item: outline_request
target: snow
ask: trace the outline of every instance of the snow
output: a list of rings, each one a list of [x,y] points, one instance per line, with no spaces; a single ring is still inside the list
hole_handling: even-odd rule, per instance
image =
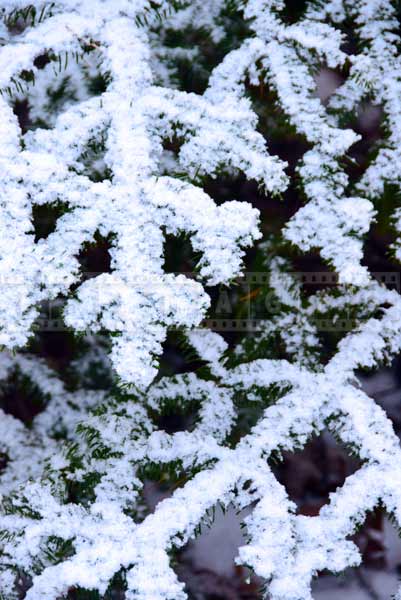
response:
[[[127,600],[186,600],[187,594],[170,561],[171,550],[184,547],[217,504],[244,513],[245,533],[234,560],[267,581],[271,600],[311,600],[311,582],[321,570],[340,572],[361,563],[360,551],[350,538],[367,513],[380,504],[401,524],[401,447],[386,410],[365,391],[356,377],[360,368],[373,369],[401,351],[401,296],[375,280],[362,262],[365,237],[377,214],[373,204],[385,183],[399,183],[399,67],[394,35],[395,13],[387,0],[334,0],[319,8],[313,3],[298,24],[288,24],[281,18],[282,0],[250,0],[239,7],[250,31],[247,39],[237,42],[212,72],[203,95],[177,90],[164,27],[148,0],[87,1],[57,0],[50,14],[19,32],[3,26],[4,42],[0,49],[1,122],[0,127],[1,204],[0,217],[0,343],[0,368],[4,380],[16,369],[39,388],[46,406],[29,427],[1,411],[0,451],[9,459],[1,473],[0,544],[7,561],[1,565],[0,591],[11,600],[16,597],[12,576],[14,568],[32,578],[26,600],[55,600],[75,585],[103,593],[121,568],[126,574]],[[287,120],[309,145],[297,170],[306,201],[285,224],[283,238],[303,252],[318,248],[321,258],[337,271],[340,286],[305,297],[274,242],[262,244],[280,311],[263,325],[255,346],[278,336],[286,352],[286,360],[263,355],[249,361],[245,342],[232,352],[219,334],[197,330],[211,303],[205,285],[229,284],[242,270],[244,254],[261,236],[258,210],[234,199],[219,205],[202,188],[203,176],[215,177],[223,170],[255,179],[267,194],[281,194],[289,186],[284,162],[269,152],[245,83],[270,85]],[[111,391],[87,390],[85,374],[76,374],[82,386],[71,392],[43,361],[18,350],[28,342],[41,302],[63,295],[66,300],[65,323],[77,332],[106,330],[110,337],[110,364],[121,385]],[[363,462],[314,517],[300,514],[267,463],[274,454],[297,449],[326,428],[357,453]],[[367,72],[375,102],[382,103],[391,132],[357,186],[352,186],[342,162],[360,136],[352,129],[343,129],[336,111],[357,110],[367,86]],[[180,328],[204,364],[203,372],[158,378],[158,361],[169,329]],[[49,114],[48,91],[53,89],[53,61],[40,70],[32,63],[45,52],[76,54],[78,65],[70,66],[69,95],[43,127],[37,120]],[[196,1],[174,15],[167,1],[158,6],[177,30],[199,13],[199,22],[216,41],[226,34],[218,5]],[[32,69],[43,92],[32,92],[34,126],[23,134],[8,95],[21,71]],[[199,258],[196,278],[165,272],[165,235],[186,235]],[[78,253],[98,233],[111,239],[111,272],[82,281]],[[346,307],[356,312],[356,326],[344,335],[329,358],[324,354],[314,318],[328,312],[334,324]],[[351,77],[336,90],[326,108],[317,96],[315,70],[323,59],[331,69],[351,63]],[[150,515],[143,507],[142,492],[147,469],[175,481],[174,493],[160,501]],[[66,209],[50,235],[35,241],[31,214],[35,205],[60,204]],[[157,427],[157,418],[169,405],[194,410],[194,421],[188,429],[171,433]],[[261,409],[258,420],[239,441],[230,438],[243,403],[249,401]],[[338,23],[353,15],[362,49],[356,56],[346,56]],[[86,83],[95,72],[103,78],[106,90],[94,96]],[[181,143],[175,157],[165,154],[162,144],[178,137]],[[52,555],[58,542],[72,545],[61,561]],[[97,61],[79,62],[86,43],[92,47]],[[4,1],[5,14],[25,5],[19,0]],[[393,585],[392,575],[370,585]],[[362,593],[351,580],[345,593]],[[221,571],[227,568],[229,554],[221,559]],[[75,502],[70,489],[80,491]]]

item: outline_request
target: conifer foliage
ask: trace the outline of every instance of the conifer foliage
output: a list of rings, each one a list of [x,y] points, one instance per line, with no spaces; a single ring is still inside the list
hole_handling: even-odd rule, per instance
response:
[[[368,513],[380,504],[401,525],[401,447],[386,413],[360,389],[357,369],[374,369],[401,350],[401,301],[399,293],[373,278],[364,260],[364,238],[397,193],[401,180],[401,71],[397,10],[389,0],[308,1],[297,14],[281,0],[158,0],[57,0],[49,3],[2,0],[0,30],[0,190],[0,358],[1,398],[13,386],[38,402],[39,408],[25,422],[0,408],[0,595],[1,599],[54,600],[61,598],[114,598],[119,589],[127,600],[185,600],[188,594],[174,569],[174,554],[195,536],[217,505],[252,508],[244,523],[246,539],[236,559],[267,583],[260,596],[277,600],[310,600],[312,578],[323,569],[338,572],[361,561],[359,550],[349,538]],[[314,518],[300,514],[271,470],[271,459],[304,446],[311,436],[327,429],[361,458],[361,465]],[[261,288],[275,298],[276,313],[262,320],[258,332],[226,341],[219,333],[199,327],[210,311],[212,292],[220,285],[229,286],[243,272],[245,252],[251,248],[268,276]],[[250,202],[215,198],[207,192],[218,179],[257,182],[260,197],[279,204],[296,182],[303,203],[274,236]],[[65,325],[78,335],[67,370],[41,356],[38,323],[44,304],[58,302]],[[360,137],[355,125],[362,104],[381,106],[383,129],[365,166],[356,173],[347,167]],[[308,295],[293,272],[296,258],[314,250],[339,282]],[[193,368],[177,374],[159,372],[159,363],[168,332],[178,331],[183,349],[194,354]],[[191,244],[194,274],[174,273],[167,266],[166,247],[170,239]],[[101,239],[106,240],[110,265],[104,272],[85,273],[82,256]],[[324,341],[316,323],[323,314],[334,326],[342,313],[353,314],[353,329]],[[343,81],[324,105],[317,96],[317,74],[323,69],[337,70]],[[305,148],[294,169],[271,149],[283,136]],[[143,488],[152,479],[170,483],[170,495],[149,512]],[[400,207],[384,220],[395,241],[389,249],[400,259]],[[185,427],[170,433],[162,418],[171,411],[184,415]],[[36,215],[53,215],[51,225],[42,229]]]

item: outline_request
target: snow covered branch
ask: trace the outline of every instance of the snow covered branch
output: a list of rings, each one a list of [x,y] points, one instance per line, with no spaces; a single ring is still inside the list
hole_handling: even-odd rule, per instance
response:
[[[11,379],[30,384],[41,399],[41,410],[26,424],[0,408],[0,598],[18,598],[18,578],[26,578],[26,600],[57,600],[77,588],[105,595],[120,576],[127,600],[184,600],[188,595],[172,566],[171,553],[187,544],[216,505],[253,508],[245,520],[247,542],[239,550],[237,560],[266,581],[266,596],[275,600],[310,600],[312,578],[323,569],[339,572],[360,562],[359,550],[349,538],[368,512],[380,504],[401,524],[401,448],[389,418],[358,386],[358,368],[374,369],[401,351],[401,296],[375,279],[364,262],[364,241],[382,208],[381,198],[390,185],[398,189],[401,179],[400,63],[397,13],[388,0],[309,2],[301,18],[289,23],[283,0],[176,2],[142,0],[26,2],[7,0],[2,3],[0,62],[0,194],[0,379],[3,386]],[[289,165],[272,151],[277,114],[306,148],[294,175],[302,188],[303,202],[284,225],[280,242],[270,236],[255,248],[269,274],[266,285],[276,300],[278,312],[262,321],[259,333],[233,344],[215,332],[198,328],[211,306],[208,287],[229,284],[243,271],[245,251],[263,236],[259,211],[245,201],[214,199],[205,184],[222,176],[256,181],[263,196],[278,202],[291,183]],[[304,447],[310,437],[327,429],[358,454],[362,464],[314,518],[300,514],[271,469],[271,457]],[[30,347],[43,302],[56,299],[63,303],[63,320],[71,330],[85,334],[86,352],[74,358],[67,373],[53,368]],[[360,136],[346,119],[368,100],[382,109],[386,126],[373,158],[356,182],[345,164]],[[188,31],[196,31],[221,58],[211,66],[203,94],[187,90],[179,82],[180,61],[200,61],[201,48],[178,40]],[[291,263],[290,253],[315,250],[338,279],[338,285],[306,295]],[[158,369],[167,333],[179,330],[202,368],[160,377]],[[165,246],[169,237],[189,239],[196,265],[191,276],[168,271]],[[355,327],[339,338],[328,357],[316,321],[324,313],[334,322],[345,309],[353,311]],[[85,274],[79,255],[100,236],[108,242],[109,269]],[[317,95],[316,73],[325,67],[349,74],[324,106]],[[151,513],[143,496],[148,480],[164,477],[175,486]],[[35,210],[52,208],[57,215],[50,231],[40,236],[35,225]],[[168,432],[160,419],[171,407],[188,417],[182,430]],[[257,409],[257,422],[240,432],[239,416],[248,402]],[[109,376],[109,386],[93,385],[89,372],[94,363]],[[393,215],[396,257],[400,259],[401,207]],[[17,102],[29,105],[29,123],[17,119]],[[344,44],[352,21],[360,47]],[[242,23],[238,35],[230,31],[232,13]]]

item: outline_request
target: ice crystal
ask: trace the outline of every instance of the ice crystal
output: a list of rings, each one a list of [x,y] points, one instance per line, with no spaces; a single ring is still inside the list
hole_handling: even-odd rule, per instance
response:
[[[170,552],[185,545],[216,504],[254,507],[245,520],[247,543],[239,549],[237,562],[250,568],[267,582],[266,596],[275,600],[310,600],[312,577],[326,569],[338,572],[361,561],[358,549],[349,538],[366,513],[380,504],[401,523],[401,449],[391,423],[381,408],[359,388],[356,372],[360,367],[372,369],[401,350],[401,302],[399,294],[376,281],[362,262],[364,239],[380,207],[381,194],[400,183],[400,71],[396,12],[389,0],[310,2],[298,22],[286,21],[283,0],[250,0],[242,2],[175,2],[142,0],[26,2],[6,0],[2,3],[0,66],[1,109],[0,310],[0,376],[5,383],[14,373],[35,385],[44,407],[27,426],[9,414],[0,414],[1,498],[0,523],[0,592],[5,599],[18,598],[18,576],[28,580],[26,600],[57,600],[78,587],[105,595],[117,573],[122,577],[127,600],[183,600],[188,597],[171,564]],[[278,195],[287,189],[286,163],[268,152],[250,89],[268,85],[275,108],[307,146],[296,172],[306,200],[284,226],[284,239],[303,252],[315,248],[338,276],[339,286],[306,296],[274,239],[260,244],[278,310],[252,339],[245,339],[233,350],[218,333],[198,328],[211,303],[204,285],[228,284],[241,273],[244,251],[261,237],[258,210],[234,199],[220,204],[204,192],[203,181],[223,173],[256,180],[265,193]],[[269,467],[271,455],[303,447],[311,435],[327,428],[359,454],[362,464],[315,517],[300,515]],[[44,360],[20,350],[33,334],[42,301],[63,298],[65,323],[74,330],[86,332],[86,354],[72,361],[75,385],[69,388]],[[341,117],[356,112],[365,98],[382,107],[388,132],[358,183],[350,180],[343,162],[360,136],[351,128],[343,128]],[[171,44],[171,36],[197,28],[226,53],[211,71],[204,93],[186,92],[177,84],[180,61],[200,61],[201,49]],[[203,367],[200,371],[156,378],[163,343],[170,328],[180,328]],[[356,326],[340,339],[329,360],[324,360],[315,316],[336,313],[352,308]],[[196,276],[166,272],[164,248],[166,236],[187,236],[198,259]],[[78,256],[99,235],[109,240],[110,271],[84,277]],[[161,501],[151,515],[143,503],[143,484],[158,472],[180,480],[171,496]],[[350,73],[325,107],[316,94],[316,72],[323,66]],[[61,208],[53,230],[41,237],[34,234],[34,211],[39,205]],[[170,433],[159,426],[158,418],[171,406],[190,416],[188,428]],[[249,401],[259,410],[258,421],[239,438],[234,434],[241,405]],[[106,390],[92,387],[90,370],[93,363],[108,373],[113,384]],[[30,125],[22,127],[13,111],[13,101],[28,98]],[[344,44],[351,20],[360,45],[353,54]],[[241,35],[230,37],[230,16],[242,19]],[[275,357],[277,339],[288,360]],[[399,208],[393,217],[397,232],[401,231]]]

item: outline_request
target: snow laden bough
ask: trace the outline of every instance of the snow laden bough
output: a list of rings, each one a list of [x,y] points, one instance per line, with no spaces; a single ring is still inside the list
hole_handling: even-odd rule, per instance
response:
[[[355,373],[359,367],[372,368],[401,350],[401,298],[374,280],[362,262],[364,237],[375,215],[372,199],[378,200],[385,184],[399,185],[397,89],[399,82],[395,11],[387,1],[309,3],[301,20],[289,25],[282,16],[283,1],[252,0],[229,5],[245,19],[248,36],[225,45],[226,55],[212,71],[204,94],[185,93],[175,83],[174,61],[197,52],[166,44],[168,30],[177,31],[195,23],[215,41],[230,39],[225,2],[168,4],[142,1],[80,2],[66,0],[49,4],[4,1],[0,57],[2,202],[1,207],[0,270],[4,289],[0,299],[1,343],[6,348],[0,357],[2,381],[16,371],[34,383],[44,400],[44,407],[28,427],[10,415],[0,414],[0,452],[5,458],[0,475],[0,592],[5,600],[17,598],[24,580],[27,600],[57,600],[76,588],[106,594],[117,575],[123,579],[126,600],[183,600],[188,597],[172,566],[171,553],[193,537],[206,515],[216,504],[254,507],[245,520],[247,539],[236,559],[266,581],[265,597],[275,600],[310,600],[312,577],[326,569],[336,572],[360,563],[359,550],[349,538],[368,512],[380,504],[401,524],[401,448],[385,412],[359,388]],[[164,272],[164,236],[186,233],[199,257],[199,278],[210,284],[227,283],[239,273],[244,250],[260,237],[257,211],[247,204],[233,201],[217,205],[200,186],[202,175],[216,176],[222,169],[257,180],[270,194],[282,191],[288,186],[283,162],[267,153],[247,88],[263,81],[269,85],[285,118],[309,144],[298,170],[306,202],[285,225],[283,236],[304,252],[314,247],[337,272],[341,286],[304,298],[272,240],[258,248],[269,257],[270,285],[281,309],[253,340],[261,350],[272,335],[279,336],[289,360],[266,357],[248,359],[246,340],[232,351],[218,334],[191,329],[203,319],[210,301],[200,281]],[[112,334],[111,368],[136,391],[91,390],[83,369],[88,360],[75,361],[77,388],[71,392],[40,358],[8,351],[26,345],[42,300],[66,296],[65,321],[76,331],[101,328]],[[327,428],[358,453],[363,463],[314,518],[301,515],[271,471],[268,460],[274,454],[303,447],[310,437]],[[390,133],[358,185],[351,186],[341,162],[359,135],[340,127],[341,112],[355,111],[367,93],[383,106]],[[188,328],[187,339],[205,365],[204,371],[154,380],[166,330],[174,325]],[[314,315],[350,306],[358,313],[356,328],[343,337],[324,365]],[[111,271],[82,281],[77,253],[98,233],[112,236]],[[152,472],[187,473],[181,485],[150,514],[143,502],[143,485]],[[350,75],[325,107],[318,101],[313,73],[322,61],[332,68],[350,65]],[[157,416],[170,404],[198,408],[192,428],[171,434],[157,427]],[[32,222],[33,206],[61,204],[65,207],[50,235],[35,240]],[[49,101],[54,65],[70,54],[79,57],[64,67],[68,75],[63,101],[52,112]],[[261,407],[258,422],[234,444],[231,436],[242,402]],[[14,90],[18,97],[28,96],[35,126],[22,133],[8,96]],[[362,47],[358,55],[345,55],[341,25],[352,18]],[[166,153],[163,143],[176,137],[182,142],[176,157]],[[96,95],[89,84],[100,72],[104,89]],[[368,91],[361,73],[367,64],[372,84]],[[94,160],[89,151],[94,146],[101,149]],[[383,79],[387,56],[392,66]],[[39,69],[39,57],[50,59]],[[23,89],[27,79],[36,85]]]
[[[156,361],[169,326],[194,326],[202,320],[209,303],[200,282],[162,271],[164,234],[188,233],[195,251],[201,255],[199,266],[200,276],[210,284],[227,283],[240,272],[243,250],[259,237],[257,211],[245,203],[227,202],[219,206],[201,189],[188,181],[195,172],[213,175],[221,164],[240,170],[265,185],[268,190],[277,192],[285,188],[284,163],[268,155],[263,137],[255,131],[256,119],[249,102],[231,93],[216,96],[212,91],[200,97],[154,84],[152,72],[152,52],[146,30],[136,23],[147,4],[140,2],[106,3],[53,4],[51,16],[18,36],[12,36],[0,53],[0,88],[7,89],[14,77],[27,70],[35,71],[35,59],[47,52],[59,53],[77,51],[85,39],[95,39],[102,73],[107,74],[107,88],[102,94],[74,103],[60,112],[51,129],[39,128],[22,135],[11,107],[2,99],[2,209],[1,275],[7,286],[0,303],[1,343],[9,349],[23,345],[38,314],[37,306],[40,301],[63,294],[80,282],[80,266],[77,255],[84,244],[92,241],[95,233],[114,236],[110,252],[112,273],[99,275],[78,285],[75,296],[67,301],[65,323],[79,331],[99,326],[116,333],[111,357],[121,379],[140,385],[148,385],[156,374]],[[31,223],[32,205],[63,203],[66,211],[57,221],[55,229],[49,236],[35,241]],[[164,173],[162,161],[163,140],[169,140],[174,134],[183,138],[179,159],[181,172],[188,174],[187,182]],[[109,177],[95,182],[85,163],[88,145],[103,144],[102,158]],[[11,262],[18,252],[18,265]]]

